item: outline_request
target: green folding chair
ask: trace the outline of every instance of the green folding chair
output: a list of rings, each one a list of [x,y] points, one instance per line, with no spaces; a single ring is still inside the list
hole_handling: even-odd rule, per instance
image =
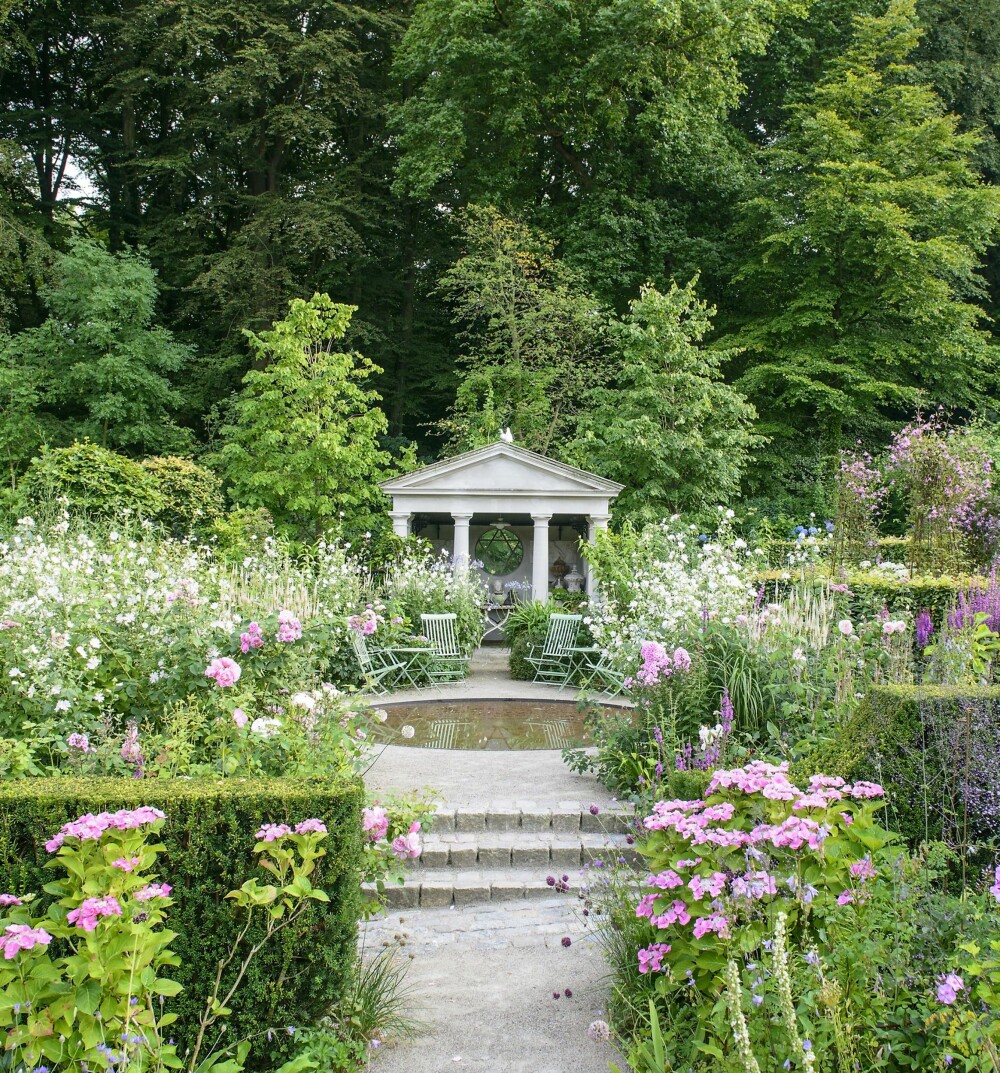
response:
[[[357,661],[368,686],[373,693],[382,694],[389,692],[384,680],[390,679],[389,685],[394,684],[406,669],[406,665],[395,657],[391,651],[382,649],[369,649],[365,636],[358,630],[349,630]]]
[[[470,657],[459,646],[456,629],[457,616],[454,612],[441,614],[421,614],[421,629],[432,645],[428,674],[432,681],[451,681],[465,677]]]
[[[573,662],[571,650],[576,644],[582,619],[581,614],[565,614],[553,613],[549,617],[545,640],[541,646],[532,646],[525,659],[535,668],[534,682],[544,681],[562,685],[566,682],[573,668]]]

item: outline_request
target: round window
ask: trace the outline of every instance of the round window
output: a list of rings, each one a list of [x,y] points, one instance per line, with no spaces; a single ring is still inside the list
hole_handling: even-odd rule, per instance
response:
[[[523,560],[524,550],[522,542],[516,534],[504,527],[496,527],[488,530],[477,540],[475,551],[475,555],[483,564],[485,570],[492,575],[506,575],[517,569]]]

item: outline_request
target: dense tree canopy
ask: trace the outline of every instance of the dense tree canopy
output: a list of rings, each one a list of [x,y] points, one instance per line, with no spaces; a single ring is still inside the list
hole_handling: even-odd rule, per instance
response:
[[[623,390],[643,368],[626,338],[632,303],[687,294],[691,279],[717,312],[696,352],[707,355],[715,332],[742,352],[718,369],[760,412],[755,431],[772,443],[744,468],[744,484],[771,502],[793,476],[809,487],[845,438],[877,441],[921,404],[989,414],[995,406],[993,315],[1000,305],[995,190],[1000,178],[1000,0],[807,0],[246,0],[27,0],[7,5],[0,61],[0,454],[13,481],[41,442],[57,445],[83,432],[137,455],[187,446],[194,455],[209,449],[216,409],[273,360],[253,344],[286,315],[290,301],[319,293],[355,307],[341,349],[370,355],[387,422],[378,449],[395,452],[414,439],[425,457],[480,441],[509,424],[522,442],[568,458],[611,400],[596,389]],[[130,388],[115,349],[67,336],[51,303],[64,278],[61,257],[83,236],[109,284],[144,257],[157,279],[138,338],[170,340],[171,350],[135,363],[145,386]],[[46,332],[64,341],[42,359]]]

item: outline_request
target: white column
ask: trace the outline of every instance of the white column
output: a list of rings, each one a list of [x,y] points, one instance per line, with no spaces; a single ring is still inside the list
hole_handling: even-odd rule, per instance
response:
[[[610,518],[608,514],[593,514],[587,517],[588,525],[588,541],[592,544],[596,542],[598,531],[607,529]],[[585,571],[588,599],[592,602],[596,599],[598,586],[592,565],[587,560]]]
[[[406,539],[410,534],[410,523],[413,517],[411,513],[400,511],[390,511],[389,514],[392,521],[394,534],[402,539]]]
[[[472,515],[471,513],[458,513],[452,512],[454,527],[453,556],[456,566],[461,565],[467,568],[470,561],[469,532],[469,525]]]
[[[552,515],[531,513],[534,525],[533,539],[532,572],[533,599],[537,601],[545,601],[548,597],[549,557],[549,537],[548,524]]]

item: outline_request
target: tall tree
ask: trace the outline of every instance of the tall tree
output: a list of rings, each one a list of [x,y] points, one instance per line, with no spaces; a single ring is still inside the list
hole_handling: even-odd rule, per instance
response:
[[[702,344],[715,310],[697,297],[695,280],[683,288],[674,284],[665,294],[646,286],[624,319],[611,326],[612,344],[616,352],[616,370],[612,383],[588,393],[573,451],[580,463],[627,486],[616,501],[616,509],[643,521],[658,520],[680,511],[696,510],[727,502],[736,492],[756,438],[751,430],[756,412],[737,390],[723,382],[721,367],[732,355]]]
[[[540,0],[420,0],[396,57],[397,72],[409,91],[395,114],[401,150],[399,186],[416,196],[453,207],[489,202],[556,237],[563,257],[583,270],[588,284],[604,300],[623,306],[647,279],[666,284],[672,274],[689,276],[699,262],[713,268],[718,220],[740,168],[724,117],[739,95],[738,56],[764,48],[776,18],[805,8],[798,0],[681,0],[665,6],[660,0],[575,0],[571,4]]]
[[[380,397],[364,383],[380,369],[361,354],[335,351],[334,344],[345,336],[354,308],[333,302],[326,294],[316,294],[309,300],[293,299],[286,317],[261,334],[248,333],[250,344],[262,367],[246,373],[241,391],[232,401],[218,452],[206,460],[228,480],[233,500],[243,507],[265,507],[285,529],[319,536],[346,514],[352,522],[377,506],[376,481],[386,474],[390,456],[379,448],[378,438],[386,431],[386,418],[377,405]]]
[[[734,281],[747,318],[731,342],[744,349],[739,385],[762,414],[761,430],[773,439],[773,473],[783,473],[783,461],[802,457],[804,441],[819,442],[830,457],[846,438],[876,432],[892,419],[928,403],[974,407],[982,393],[996,390],[993,350],[982,324],[980,258],[994,237],[1000,212],[1000,190],[982,185],[974,167],[976,136],[959,132],[957,123],[928,86],[919,83],[908,60],[920,37],[912,0],[891,0],[885,15],[858,18],[853,43],[803,103],[792,106],[787,127],[761,155],[762,180],[756,196],[744,206],[741,235],[751,254]]]
[[[463,373],[452,418],[443,424],[451,434],[451,449],[468,449],[496,439],[498,432],[509,425],[516,441],[529,448],[558,455],[564,450],[585,391],[600,380],[605,316],[599,304],[581,289],[578,275],[555,258],[552,240],[488,207],[472,207],[463,214],[464,252],[442,281],[442,289],[451,304],[460,332]]]
[[[8,370],[22,368],[26,383],[38,383],[39,419],[55,425],[58,439],[90,438],[103,446],[141,453],[174,451],[184,447],[189,438],[173,421],[182,399],[171,380],[190,359],[190,349],[174,341],[170,332],[153,323],[156,288],[156,275],[143,256],[126,252],[115,256],[95,243],[80,239],[60,261],[57,283],[44,293],[49,316],[39,328],[22,331],[8,340],[1,351]]]

